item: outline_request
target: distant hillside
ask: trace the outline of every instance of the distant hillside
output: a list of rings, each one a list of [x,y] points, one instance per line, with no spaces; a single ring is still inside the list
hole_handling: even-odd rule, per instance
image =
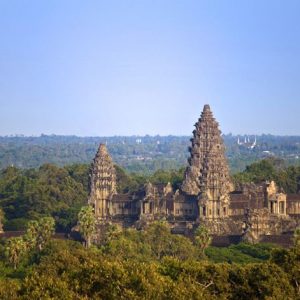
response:
[[[68,136],[42,135],[39,137],[26,137],[22,136],[0,137],[0,168],[4,168],[8,166],[12,165],[22,168],[34,168],[46,163],[53,163],[61,166],[74,163],[90,163],[95,155],[99,143],[106,143],[111,154],[115,162],[126,169],[131,172],[146,173],[151,173],[159,169],[177,169],[187,164],[188,150],[190,143],[188,136],[132,136],[126,137],[122,136],[108,137],[86,137]],[[285,159],[288,164],[294,164],[298,165],[300,161],[300,136],[284,136],[262,135],[256,137],[256,145],[254,136],[242,136],[224,135],[224,139],[227,149],[227,156],[233,173],[243,170],[245,166],[251,163],[267,156],[276,156]]]

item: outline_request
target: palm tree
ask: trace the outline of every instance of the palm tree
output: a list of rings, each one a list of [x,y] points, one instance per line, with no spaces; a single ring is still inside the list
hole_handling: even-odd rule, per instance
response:
[[[78,215],[78,221],[79,231],[84,239],[86,248],[89,248],[91,243],[91,238],[95,230],[95,217],[93,208],[90,206],[86,206],[82,207]]]
[[[6,250],[6,254],[9,262],[13,265],[14,269],[16,269],[19,263],[21,258],[24,254],[26,251],[26,245],[22,237],[13,237],[15,238],[11,238],[7,241]]]
[[[294,247],[299,249],[300,247],[300,227],[299,227],[295,229],[294,233],[294,237],[293,239],[294,243]]]
[[[40,252],[49,241],[54,233],[55,225],[55,220],[51,217],[44,217],[36,221],[30,221],[28,224],[27,230],[24,239],[26,240],[27,244],[30,249],[35,248],[37,248]]]
[[[202,257],[205,257],[205,250],[210,244],[212,239],[207,228],[203,226],[200,226],[196,229],[195,234],[195,242],[196,246],[198,246],[201,252]]]

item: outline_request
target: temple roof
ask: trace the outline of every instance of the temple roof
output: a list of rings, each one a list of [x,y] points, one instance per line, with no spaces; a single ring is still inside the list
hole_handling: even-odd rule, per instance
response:
[[[131,194],[115,194],[114,196],[113,194],[112,201],[113,202],[132,202],[133,200],[133,198]]]
[[[300,202],[300,194],[287,194],[287,202]]]
[[[228,206],[232,209],[243,209],[248,207],[249,205],[249,199],[245,194],[239,193],[231,193],[230,196],[230,206]]]

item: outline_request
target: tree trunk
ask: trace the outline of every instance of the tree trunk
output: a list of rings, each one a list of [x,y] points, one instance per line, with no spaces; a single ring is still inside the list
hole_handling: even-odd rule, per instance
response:
[[[86,238],[86,244],[85,242],[86,248],[89,248],[91,244],[91,238],[89,237]]]

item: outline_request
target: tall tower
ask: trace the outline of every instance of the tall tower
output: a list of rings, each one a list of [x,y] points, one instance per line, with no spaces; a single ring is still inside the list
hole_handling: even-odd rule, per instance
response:
[[[88,202],[94,207],[96,217],[100,219],[105,219],[110,215],[111,203],[111,199],[114,194],[116,194],[116,174],[114,166],[111,158],[104,144],[100,144],[99,148],[93,162],[91,170],[90,179],[90,193]]]
[[[185,179],[182,186],[182,190],[189,195],[198,196],[199,204],[199,213],[200,219],[218,219],[228,216],[228,208],[230,199],[229,194],[233,187],[230,180],[228,165],[225,156],[225,147],[221,136],[221,132],[218,127],[218,124],[214,118],[209,105],[205,105],[201,116],[195,126],[196,128],[193,132],[192,145],[190,149],[189,165],[186,170],[185,175]]]

